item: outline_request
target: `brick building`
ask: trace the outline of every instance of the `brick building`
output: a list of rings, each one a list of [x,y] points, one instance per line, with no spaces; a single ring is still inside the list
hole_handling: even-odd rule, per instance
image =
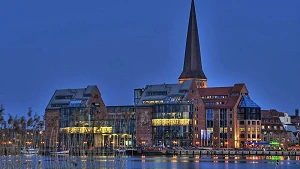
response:
[[[137,146],[142,145],[188,146],[208,146],[218,148],[234,148],[243,147],[248,142],[259,142],[261,139],[261,111],[259,106],[250,98],[248,90],[245,84],[236,84],[226,87],[208,87],[207,83],[207,79],[202,68],[199,38],[194,0],[192,0],[187,35],[183,69],[178,79],[179,83],[173,84],[160,84],[148,85],[144,88],[134,89],[134,106],[123,106],[124,112],[115,108],[120,106],[109,106],[108,112],[97,86],[89,86],[83,89],[74,89],[56,90],[47,107],[45,115],[46,119],[46,132],[47,138],[53,137],[58,137],[60,128],[69,133],[71,125],[86,126],[91,126],[89,121],[93,121],[93,128],[95,124],[106,127],[105,134],[100,126],[99,134],[96,132],[95,140],[95,145],[103,146],[112,143],[111,139],[117,140],[123,144],[131,145],[135,141]],[[133,121],[136,120],[130,128],[136,128],[129,130],[116,131],[125,125],[124,120],[117,124],[121,127],[117,128],[115,118],[125,112],[132,112],[129,108],[133,110]],[[84,116],[76,120],[71,119],[73,112],[81,112]],[[126,137],[121,137],[122,132]]]
[[[284,147],[286,148],[288,144],[287,136],[287,132],[284,127],[284,126],[279,118],[284,116],[284,113],[280,112],[276,111],[278,110],[270,109],[272,110],[263,110],[261,111],[262,121],[262,138],[264,142],[277,142],[275,143],[279,146],[277,147]]]
[[[45,134],[48,146],[51,143],[53,147],[55,142],[57,145],[61,140],[60,136],[62,128],[68,129],[68,127],[84,127],[91,126],[93,122],[98,120],[102,118],[101,116],[105,115],[106,111],[106,107],[101,97],[101,94],[97,86],[87,86],[87,88],[65,89],[60,89],[55,91],[45,110]]]
[[[142,107],[143,111],[137,109],[137,126],[139,123],[141,113],[147,114],[150,119],[145,121],[145,126],[137,127],[137,143],[140,143],[139,138],[143,143],[156,144],[162,142],[170,146],[174,145],[213,146],[217,148],[223,147],[230,148],[243,147],[247,141],[260,141],[261,133],[261,116],[260,107],[251,100],[245,84],[237,84],[227,87],[207,87],[207,78],[202,68],[199,38],[194,1],[192,0],[187,36],[183,70],[178,79],[180,84],[168,84],[148,85],[142,89],[135,89],[135,96],[134,101],[137,106],[142,106],[149,105],[149,108]],[[165,109],[165,107],[172,107],[173,105],[179,107],[184,105],[189,107],[189,111],[185,111],[188,115],[186,126],[178,122],[179,115],[185,112],[180,109],[176,110],[177,111]],[[161,121],[160,126],[155,122]],[[164,116],[164,114],[173,114],[169,116]]]

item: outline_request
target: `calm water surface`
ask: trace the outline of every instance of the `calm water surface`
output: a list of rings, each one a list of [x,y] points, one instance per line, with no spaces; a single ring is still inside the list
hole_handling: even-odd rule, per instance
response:
[[[0,168],[22,168],[26,169],[33,168],[54,168],[58,169],[67,168],[80,168],[85,169],[94,168],[117,169],[121,168],[136,169],[192,169],[252,169],[300,169],[300,162],[299,157],[264,156],[203,156],[199,157],[175,156],[125,156],[121,157],[105,156],[96,156],[92,157],[86,156],[50,156],[28,155],[21,155],[17,156],[0,156],[1,161]],[[278,165],[276,164],[278,159]]]

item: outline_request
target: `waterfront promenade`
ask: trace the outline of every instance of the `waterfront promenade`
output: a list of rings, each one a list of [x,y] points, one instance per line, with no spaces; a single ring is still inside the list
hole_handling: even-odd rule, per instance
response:
[[[215,155],[248,155],[269,156],[300,156],[300,151],[270,151],[250,150],[203,150],[195,149],[191,150],[187,149],[168,149],[167,151],[167,155],[180,155],[182,156],[186,155],[191,156],[195,156],[210,155],[208,156]],[[112,155],[113,153],[114,152],[102,149],[97,149],[93,151],[89,150],[84,150],[70,151],[70,155],[79,156],[83,156],[87,155],[91,156],[96,155],[94,156],[103,155]],[[19,155],[20,153],[20,149],[18,148],[0,148],[0,155]],[[48,154],[44,151],[40,149],[39,154],[43,155],[47,155]],[[138,153],[134,153],[131,151],[127,151],[127,155],[140,154]]]
[[[200,155],[198,156],[205,155],[251,155],[268,156],[300,156],[300,151],[267,151],[249,150],[175,150],[169,149],[167,152],[167,154],[174,155]]]

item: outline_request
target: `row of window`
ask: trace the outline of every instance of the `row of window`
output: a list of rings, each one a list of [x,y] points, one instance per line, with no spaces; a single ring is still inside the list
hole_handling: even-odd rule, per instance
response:
[[[274,122],[273,118],[272,120],[264,119],[263,122],[266,123],[274,123]],[[279,121],[280,120],[275,120],[275,124],[276,122],[278,125]]]
[[[255,135],[257,134],[249,134],[247,135],[248,137],[246,138],[252,138],[253,139],[260,138],[260,134]],[[241,138],[245,138],[245,134],[240,134],[239,137]]]
[[[174,112],[170,113],[172,112],[164,113],[165,112],[161,113],[162,112],[156,113],[156,112],[152,114],[152,118],[155,119],[190,119],[192,118],[192,114],[188,112]]]
[[[270,127],[269,125],[265,127],[266,126],[262,125],[262,129],[267,129],[272,130],[270,129],[279,130],[277,129],[282,130],[283,130],[283,127],[281,126],[273,126],[273,129],[271,125]]]
[[[204,102],[204,105],[224,105],[226,103],[224,102]]]
[[[141,103],[146,104],[162,104],[163,102],[163,100],[143,100],[143,102]]]
[[[69,106],[68,102],[67,104],[51,104],[51,107],[68,107]]]
[[[250,124],[255,125],[257,125],[255,124],[260,125],[260,121],[248,121],[248,125],[252,125]],[[240,126],[241,125],[244,125],[245,123],[245,121],[239,121]]]
[[[201,99],[225,99],[229,97],[226,95],[220,95],[222,96],[219,95],[217,96],[201,96]]]
[[[154,96],[163,95],[167,95],[167,91],[157,91],[153,92],[147,92],[146,95],[149,96]]]
[[[152,119],[152,126],[185,126],[190,125],[192,124],[192,120],[190,119]]]
[[[169,113],[178,112],[190,112],[188,113],[192,114],[192,105],[190,104],[162,104],[160,105],[154,105],[153,109],[155,113],[167,113],[171,112]]]
[[[64,95],[62,96],[56,96],[55,99],[57,100],[68,99],[72,99],[73,95]]]
[[[260,128],[250,127],[252,128],[247,128],[247,131],[250,132],[250,131],[255,132],[255,131],[260,132]],[[246,130],[244,129],[246,128],[242,127],[240,128],[239,128],[241,132],[244,132]]]
[[[106,107],[108,112],[111,113],[127,112],[135,112],[135,111],[134,107],[128,106],[130,107],[117,107],[111,106],[113,107],[108,106]]]

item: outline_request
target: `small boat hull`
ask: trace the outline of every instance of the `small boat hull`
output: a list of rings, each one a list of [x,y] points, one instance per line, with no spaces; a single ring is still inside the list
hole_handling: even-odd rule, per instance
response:
[[[50,152],[50,154],[57,154],[61,155],[65,154],[69,154],[69,150],[65,150],[67,151],[60,151],[54,152]]]
[[[126,149],[114,149],[114,151],[118,153],[122,153],[126,152]]]
[[[40,150],[36,149],[22,149],[21,152],[21,154],[38,154],[38,151]]]

